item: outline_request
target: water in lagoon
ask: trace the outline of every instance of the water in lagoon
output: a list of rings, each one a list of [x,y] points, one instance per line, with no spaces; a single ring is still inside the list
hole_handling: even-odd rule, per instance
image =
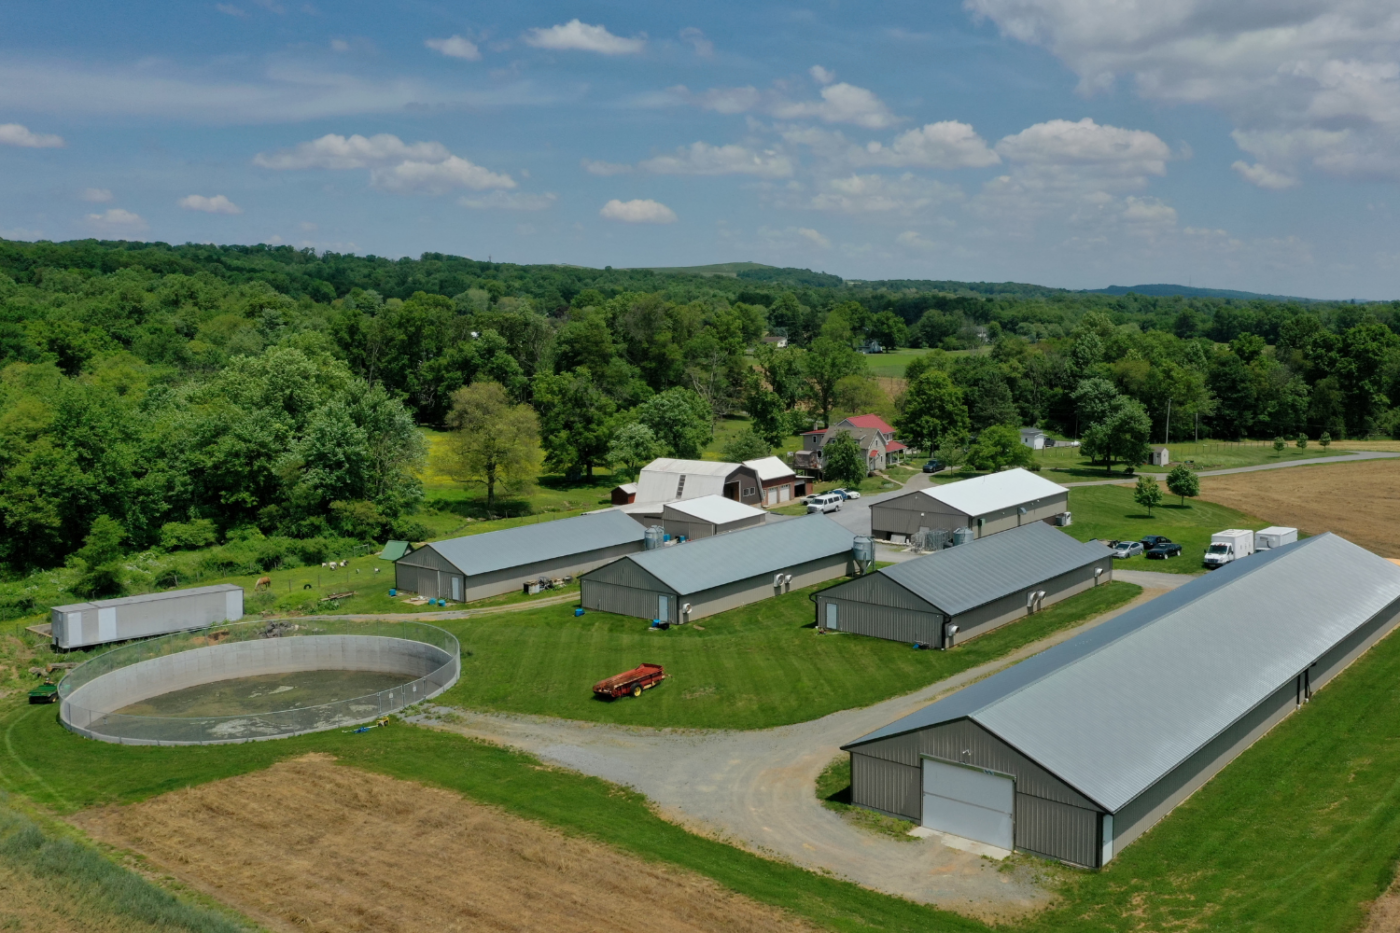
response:
[[[316,670],[243,677],[213,682],[171,692],[130,705],[116,712],[120,715],[172,717],[217,717],[256,714],[315,706],[369,695],[400,686],[413,680],[410,676],[368,671]]]

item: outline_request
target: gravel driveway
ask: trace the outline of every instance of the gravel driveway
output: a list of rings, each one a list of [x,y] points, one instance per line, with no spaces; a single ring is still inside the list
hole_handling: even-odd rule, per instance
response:
[[[999,863],[943,844],[934,838],[905,842],[858,828],[821,806],[814,793],[816,778],[839,753],[840,746],[963,686],[1044,649],[1166,591],[1153,588],[1127,606],[1019,650],[998,661],[965,672],[902,697],[786,727],[750,732],[660,730],[611,726],[548,718],[454,710],[451,723],[425,718],[421,723],[519,748],[547,761],[631,787],[647,796],[667,818],[706,835],[716,836],[752,850],[840,876],[877,890],[992,921],[1007,920],[1041,909],[1052,895],[1037,884],[1028,865],[1003,872]]]

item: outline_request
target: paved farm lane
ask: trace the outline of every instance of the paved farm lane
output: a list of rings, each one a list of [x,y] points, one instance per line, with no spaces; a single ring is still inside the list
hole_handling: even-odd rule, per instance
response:
[[[814,792],[817,777],[839,753],[839,746],[922,707],[941,696],[1044,649],[1166,591],[1153,588],[1127,606],[1023,648],[995,662],[962,673],[908,695],[864,708],[839,712],[811,722],[756,732],[689,731],[618,727],[547,718],[453,710],[452,722],[423,719],[421,723],[520,748],[548,761],[634,788],[652,800],[666,817],[691,828],[810,868],[828,871],[874,889],[992,921],[1012,919],[1045,907],[1051,895],[1034,882],[1030,869],[1002,872],[996,863],[930,839],[905,842],[858,829],[821,805]]]

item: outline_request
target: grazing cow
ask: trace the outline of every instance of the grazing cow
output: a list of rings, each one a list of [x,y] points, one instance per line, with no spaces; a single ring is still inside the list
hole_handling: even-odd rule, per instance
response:
[[[255,590],[269,589],[272,581],[269,576],[263,576],[256,581]]]

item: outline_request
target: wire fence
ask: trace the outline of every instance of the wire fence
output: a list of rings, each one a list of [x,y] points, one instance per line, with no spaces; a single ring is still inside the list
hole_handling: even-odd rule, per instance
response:
[[[368,722],[441,694],[460,676],[460,646],[456,637],[437,627],[414,621],[299,620],[292,622],[244,622],[179,633],[128,644],[102,654],[73,669],[59,684],[60,719],[69,730],[96,739],[124,744],[182,745],[227,743],[276,738]],[[140,715],[117,712],[139,702],[177,690],[225,680],[309,670],[380,672],[403,676],[403,683],[376,692],[275,711],[224,715]]]

